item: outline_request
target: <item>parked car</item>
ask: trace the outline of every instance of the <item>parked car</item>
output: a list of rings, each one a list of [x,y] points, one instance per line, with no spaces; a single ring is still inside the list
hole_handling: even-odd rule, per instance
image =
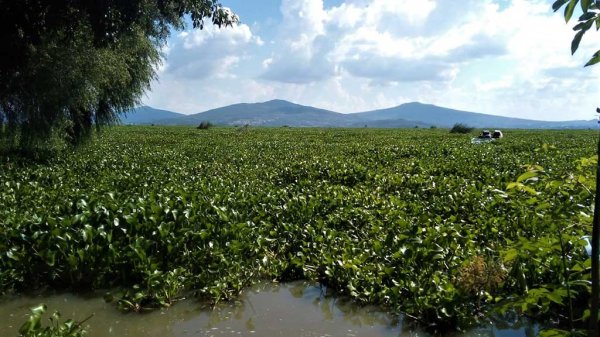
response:
[[[503,138],[503,134],[501,130],[494,130],[493,135],[492,133],[492,138],[498,139],[499,138]]]

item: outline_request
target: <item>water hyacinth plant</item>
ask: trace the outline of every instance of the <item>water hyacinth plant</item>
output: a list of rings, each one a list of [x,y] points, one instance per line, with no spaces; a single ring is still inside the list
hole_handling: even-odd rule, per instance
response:
[[[516,315],[539,320],[547,327],[571,332],[584,326],[588,318],[589,260],[582,237],[589,232],[594,174],[594,143],[589,131],[514,131],[499,144],[470,144],[470,137],[440,129],[417,130],[257,128],[241,133],[234,128],[214,128],[207,130],[160,127],[117,127],[104,133],[76,152],[62,154],[41,163],[13,156],[2,157],[0,165],[0,251],[0,291],[17,292],[44,287],[59,289],[111,289],[113,301],[123,310],[138,311],[172,305],[181,298],[193,296],[215,303],[235,297],[242,289],[263,279],[283,281],[301,279],[317,281],[361,304],[378,304],[391,312],[402,313],[434,331],[466,328],[495,315]]]

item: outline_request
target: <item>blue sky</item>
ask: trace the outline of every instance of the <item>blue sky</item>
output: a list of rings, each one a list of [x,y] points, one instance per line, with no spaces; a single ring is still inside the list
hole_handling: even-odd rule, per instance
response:
[[[551,0],[261,0],[221,0],[223,5],[229,7],[240,16],[241,23],[234,27],[219,29],[208,25],[204,30],[189,30],[173,33],[165,50],[166,57],[158,72],[158,78],[142,103],[155,107],[185,113],[195,113],[230,104],[281,99],[346,113],[389,107],[415,101],[459,109],[515,117],[549,120],[592,119],[598,102],[600,66],[583,69],[583,65],[600,45],[594,31],[588,33],[574,57],[569,53],[573,23],[566,25],[561,14],[551,12]]]

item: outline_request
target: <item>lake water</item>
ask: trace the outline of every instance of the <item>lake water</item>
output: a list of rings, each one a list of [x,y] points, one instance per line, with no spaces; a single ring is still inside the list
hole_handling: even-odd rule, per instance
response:
[[[44,302],[49,309],[44,318],[46,324],[49,313],[57,310],[61,312],[63,318],[71,318],[79,322],[93,314],[92,318],[85,323],[90,337],[123,336],[177,337],[182,336],[283,336],[287,337],[346,336],[400,336],[423,337],[430,335],[423,331],[403,325],[401,320],[393,317],[374,307],[359,307],[348,301],[329,296],[322,288],[299,282],[283,284],[263,284],[250,288],[235,301],[220,304],[216,308],[208,307],[192,299],[181,301],[170,308],[142,314],[124,314],[118,311],[114,304],[105,303],[101,296],[80,296],[72,294],[62,294],[6,299],[0,302],[0,336],[17,336],[20,325],[25,321],[30,308]],[[498,329],[492,325],[452,336],[526,337],[534,336],[536,331],[530,326]]]

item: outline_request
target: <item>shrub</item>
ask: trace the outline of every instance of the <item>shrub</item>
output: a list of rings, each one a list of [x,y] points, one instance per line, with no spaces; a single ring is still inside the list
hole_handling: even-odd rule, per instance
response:
[[[203,121],[198,125],[197,129],[208,129],[214,126],[213,125],[213,124],[208,121]]]
[[[450,133],[466,134],[471,132],[475,129],[474,128],[464,124],[461,123],[457,123],[451,128]]]
[[[506,271],[500,263],[491,259],[487,259],[487,260],[480,256],[476,256],[460,268],[458,276],[455,280],[455,287],[472,296],[479,296],[485,292],[492,292],[499,288],[503,283],[507,276]]]

